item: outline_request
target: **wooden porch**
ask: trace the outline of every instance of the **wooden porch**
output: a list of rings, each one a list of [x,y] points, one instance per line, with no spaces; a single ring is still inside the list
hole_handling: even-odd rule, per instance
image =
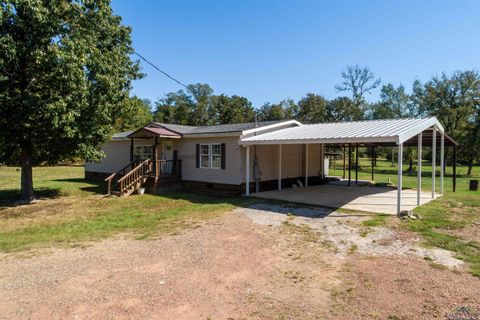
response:
[[[138,190],[146,184],[149,179],[151,180],[154,186],[167,177],[170,179],[174,178],[180,181],[181,177],[181,160],[135,160],[131,162],[126,166],[117,172],[111,175],[104,180],[107,182],[107,195],[127,196]]]

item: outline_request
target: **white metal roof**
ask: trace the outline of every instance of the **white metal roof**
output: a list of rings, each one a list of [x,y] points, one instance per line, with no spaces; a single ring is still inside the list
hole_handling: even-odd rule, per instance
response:
[[[315,124],[305,125],[277,130],[272,132],[248,137],[242,137],[239,143],[241,145],[272,144],[294,144],[319,143],[402,143],[417,135],[427,129],[435,125],[440,132],[444,132],[444,128],[435,117],[431,117],[420,119],[399,119],[379,120]]]

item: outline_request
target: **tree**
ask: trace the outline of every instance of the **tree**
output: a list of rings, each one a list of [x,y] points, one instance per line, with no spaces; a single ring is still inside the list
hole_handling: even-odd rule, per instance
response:
[[[346,97],[339,97],[328,102],[328,106],[329,112],[333,121],[355,121],[362,120],[364,115],[362,109],[353,102],[350,98]]]
[[[299,121],[305,123],[310,123],[325,122],[334,121],[328,109],[328,101],[323,97],[319,95],[309,93],[298,102],[298,109],[297,113],[294,117]]]
[[[140,127],[145,125],[153,120],[151,109],[151,102],[147,99],[143,99],[143,100],[136,96],[133,96],[125,101],[125,105],[121,110],[122,113],[119,117],[115,125],[115,130],[120,132],[125,131],[136,129]]]
[[[275,104],[265,103],[257,112],[259,121],[268,121],[281,120],[285,119],[285,111],[281,105],[279,104]]]
[[[371,93],[371,91],[379,86],[381,82],[380,78],[376,78],[374,73],[367,67],[361,67],[358,65],[353,66],[347,66],[346,70],[341,73],[343,80],[341,84],[335,87],[338,92],[351,92],[353,101],[356,107],[364,112],[366,108],[365,103],[365,94]]]
[[[211,115],[213,120],[213,124],[222,124],[237,123],[250,122],[254,121],[254,110],[252,105],[250,101],[246,98],[235,95],[230,97],[226,95],[222,94],[221,95],[212,97],[212,106]]]
[[[194,100],[192,111],[190,115],[189,125],[202,126],[207,125],[211,123],[210,116],[211,105],[212,101],[213,90],[208,84],[204,84],[196,83],[198,84],[189,85],[188,87],[189,91],[192,95]]]
[[[371,119],[387,119],[402,118],[411,116],[409,108],[410,96],[405,92],[405,88],[402,84],[396,89],[391,83],[386,85],[382,86],[380,94],[380,101],[372,106]]]
[[[56,162],[76,156],[98,159],[101,155],[100,147],[113,133],[114,126],[130,90],[131,81],[140,77],[138,62],[133,62],[130,57],[133,52],[130,36],[131,29],[121,24],[121,18],[113,14],[108,0],[93,0],[88,2],[57,0],[4,0],[0,6],[0,140],[4,154],[13,155],[9,159],[21,164],[21,198],[29,202],[34,199],[32,172],[32,165],[41,162]]]
[[[167,123],[172,123],[184,125],[189,125],[191,120],[191,114],[195,107],[195,102],[192,96],[186,93],[182,90],[166,94],[164,98],[161,99],[155,103],[156,109],[154,117],[156,121]]]
[[[436,116],[443,125],[448,133],[460,143],[459,156],[459,161],[465,161],[468,165],[468,174],[471,174],[474,163],[480,159],[480,147],[478,143],[480,139],[480,119],[479,115],[480,109],[480,75],[478,71],[470,70],[472,71],[456,71],[450,77],[444,73],[440,76],[436,76],[423,85],[418,80],[414,82],[413,88],[412,99],[413,111],[419,116]]]
[[[173,123],[177,124],[198,126],[211,124],[210,114],[212,106],[213,89],[207,84],[196,83],[198,84],[189,84],[187,92],[180,90],[179,91],[166,94],[164,98],[159,99],[155,104],[156,108],[154,115],[155,120],[164,123]]]

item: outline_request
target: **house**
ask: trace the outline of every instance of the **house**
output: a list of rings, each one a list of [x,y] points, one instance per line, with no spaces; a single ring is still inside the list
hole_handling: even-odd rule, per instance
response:
[[[348,151],[348,185],[352,184],[352,153],[354,148],[369,147],[375,154],[375,146],[398,147],[398,160],[401,168],[403,146],[430,147],[436,160],[436,148],[440,149],[440,168],[444,166],[444,146],[451,146],[456,150],[456,142],[446,134],[443,127],[435,117],[421,119],[398,119],[312,124],[305,125],[295,120],[217,125],[196,127],[152,122],[134,131],[117,134],[102,148],[106,156],[100,163],[86,162],[85,167],[85,176],[107,178],[109,190],[120,195],[128,195],[142,186],[155,193],[173,187],[187,191],[208,192],[227,195],[249,194],[261,191],[322,184],[326,181],[326,159],[325,146],[336,146]],[[398,214],[401,210],[402,173],[399,169],[398,176]],[[440,193],[443,193],[443,170],[440,171]],[[421,186],[421,169],[418,179]],[[431,196],[435,198],[435,186]]]
[[[225,194],[242,194],[245,189],[245,148],[239,145],[240,138],[258,135],[295,126],[302,125],[296,120],[205,126],[200,127],[168,124],[152,122],[135,131],[118,133],[102,148],[106,156],[100,163],[86,162],[85,167],[85,176],[89,178],[96,177],[104,178],[123,169],[133,162],[149,159],[154,163],[159,165],[154,176],[162,176],[157,181],[166,180],[170,186],[173,180],[166,177],[174,176],[181,180],[181,186],[182,190],[211,192]],[[259,147],[256,151],[262,160],[256,164],[257,171],[251,174],[262,178],[262,188],[266,188],[267,183],[276,184],[276,171],[272,171],[269,162],[274,156],[269,147]],[[301,158],[299,157],[301,146],[293,146],[284,149],[288,159],[284,160],[286,164],[285,178],[294,181],[301,176]],[[319,168],[312,167],[312,174],[318,175]]]

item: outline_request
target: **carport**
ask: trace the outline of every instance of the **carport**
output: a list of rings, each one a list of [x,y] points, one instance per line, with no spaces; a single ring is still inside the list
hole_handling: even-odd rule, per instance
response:
[[[453,192],[456,187],[456,155],[457,143],[445,133],[444,126],[434,117],[419,119],[398,119],[329,123],[301,125],[255,136],[243,136],[239,143],[246,148],[245,166],[246,196],[251,195],[250,190],[251,177],[250,146],[267,145],[277,149],[278,187],[276,191],[259,192],[254,195],[261,197],[286,200],[326,206],[340,207],[341,201],[332,201],[333,198],[341,199],[343,193],[344,199],[343,203],[348,204],[355,203],[366,211],[379,212],[383,211],[374,210],[373,199],[388,206],[394,205],[395,210],[388,209],[386,213],[396,213],[400,215],[403,211],[412,209],[442,194],[444,189],[445,147],[452,147],[453,151],[452,163],[453,169]],[[359,188],[355,191],[337,189],[352,185],[352,148],[365,147],[370,148],[372,160],[375,156],[375,148],[380,146],[398,148],[398,176],[396,189],[392,198],[392,189],[374,188]],[[309,145],[319,144],[323,156],[325,146],[338,146],[348,149],[348,178],[345,186],[328,187],[324,185],[309,187],[308,162]],[[282,145],[291,145],[302,144],[306,154],[305,159],[304,188],[287,189],[282,188]],[[412,190],[402,190],[402,180],[403,148],[407,146],[418,148],[417,167],[418,165],[417,189],[412,196]],[[422,167],[422,148],[430,146],[432,151],[432,185],[431,192],[427,193],[421,191]],[[435,187],[437,156],[439,151],[439,169],[440,189],[437,194]],[[372,181],[374,178],[374,171],[372,166]],[[369,202],[372,209],[368,210]]]

